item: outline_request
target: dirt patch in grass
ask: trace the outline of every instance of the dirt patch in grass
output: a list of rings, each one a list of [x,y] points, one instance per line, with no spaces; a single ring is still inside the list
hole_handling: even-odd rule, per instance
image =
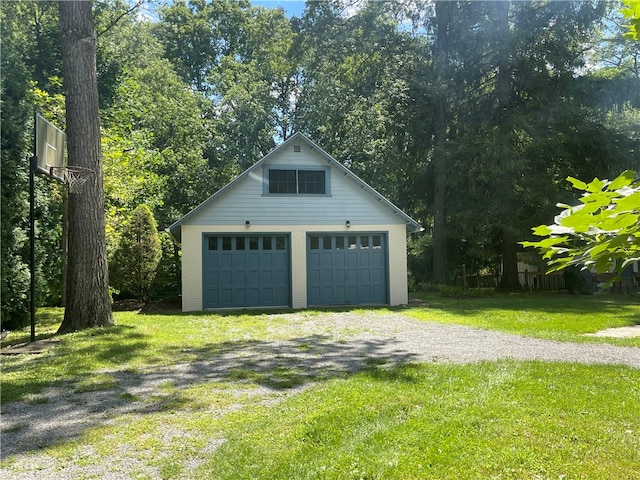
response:
[[[587,336],[602,337],[625,338],[631,338],[640,337],[640,325],[629,326],[612,328],[605,329],[595,333],[585,334]]]
[[[0,354],[5,355],[32,354],[42,353],[49,348],[59,344],[61,340],[60,338],[48,338],[30,342],[22,343],[10,346],[0,349]]]

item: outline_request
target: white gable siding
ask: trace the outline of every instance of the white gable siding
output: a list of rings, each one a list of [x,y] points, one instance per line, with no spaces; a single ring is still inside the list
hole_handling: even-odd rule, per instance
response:
[[[209,207],[196,212],[186,223],[194,225],[244,225],[248,219],[252,225],[264,225],[307,224],[330,225],[341,224],[349,220],[353,226],[366,224],[371,225],[406,224],[401,215],[394,215],[387,205],[380,201],[368,190],[335,166],[331,166],[326,157],[313,149],[306,142],[301,142],[301,153],[294,153],[292,145],[280,151],[263,164],[262,168],[256,168],[235,183],[232,188],[222,192]],[[270,166],[288,167],[317,166],[322,168],[330,167],[330,195],[264,195],[264,170]]]
[[[182,233],[182,248],[183,252],[182,271],[182,311],[198,311],[203,309],[202,260],[202,243],[204,234],[217,232],[226,233],[264,233],[274,232],[290,234],[291,244],[291,274],[292,296],[291,300],[293,308],[307,308],[307,273],[306,240],[307,232],[336,232],[336,226],[319,225],[315,224],[301,225],[263,226],[256,228],[252,224],[248,231],[245,226],[233,225],[184,225]],[[387,233],[389,241],[388,262],[389,300],[391,306],[407,304],[408,298],[406,244],[406,230],[404,225],[375,225],[363,225],[358,228],[353,227],[344,231],[350,234],[374,231]]]

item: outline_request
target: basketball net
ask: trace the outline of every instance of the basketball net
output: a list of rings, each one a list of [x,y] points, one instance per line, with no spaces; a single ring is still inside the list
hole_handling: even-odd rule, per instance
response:
[[[56,170],[64,178],[64,182],[67,186],[69,193],[74,194],[80,194],[84,191],[84,186],[89,178],[94,172],[93,170],[87,168],[75,166],[68,166],[64,167],[51,167],[51,171],[52,175]]]

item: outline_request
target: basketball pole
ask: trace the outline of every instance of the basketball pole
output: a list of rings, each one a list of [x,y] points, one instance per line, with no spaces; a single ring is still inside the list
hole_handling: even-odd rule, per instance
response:
[[[36,300],[35,295],[36,284],[35,273],[35,175],[37,163],[37,156],[32,156],[29,160],[29,190],[30,206],[29,211],[30,233],[30,319],[30,341],[35,342],[35,318],[36,308],[35,304]]]
[[[29,215],[30,257],[29,261],[30,275],[30,322],[31,332],[30,341],[35,342],[36,304],[36,272],[35,249],[36,240],[35,221],[35,176],[39,173],[63,182],[67,180],[67,168],[64,161],[65,143],[65,136],[64,132],[48,121],[36,111],[34,115],[34,155],[28,158],[29,168]],[[58,168],[58,175],[54,175],[54,169]],[[79,187],[84,182],[79,182]]]

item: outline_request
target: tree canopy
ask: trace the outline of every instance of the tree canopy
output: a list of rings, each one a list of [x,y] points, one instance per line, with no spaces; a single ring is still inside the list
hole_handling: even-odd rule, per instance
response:
[[[108,257],[111,261],[131,212],[141,203],[148,205],[161,230],[213,193],[295,131],[302,131],[427,228],[410,239],[412,281],[441,283],[453,281],[461,263],[472,273],[499,271],[505,288],[518,288],[516,256],[535,225],[550,224],[557,213],[555,203],[575,204],[575,193],[565,178],[614,178],[627,169],[640,171],[640,55],[639,42],[623,40],[625,32],[637,37],[638,1],[631,0],[623,11],[605,2],[443,2],[348,2],[341,0],[308,3],[300,18],[287,18],[283,9],[268,9],[238,0],[150,2],[154,16],[143,16],[123,0],[107,0],[93,3],[93,19],[98,31],[96,50]],[[58,10],[52,2],[1,2],[2,49],[2,323],[19,325],[25,318],[28,281],[25,214],[32,112],[35,107],[61,127],[65,127],[62,61]],[[38,177],[38,303],[50,304],[60,300],[63,195],[60,187]],[[159,271],[174,272],[179,259],[166,244]]]
[[[571,266],[594,269],[598,272],[609,272],[614,271],[619,274],[634,262],[640,261],[640,183],[637,173],[627,170],[611,181],[596,178],[588,184],[573,177],[566,178],[574,187],[582,192],[579,205],[557,204],[565,210],[556,216],[552,225],[541,225],[532,229],[535,235],[546,237],[542,240],[534,242],[522,242],[523,246],[536,247],[548,261],[549,271],[556,271]],[[623,10],[625,17],[630,18],[630,38],[640,39],[636,28],[640,19],[640,2],[630,2],[630,7]]]

